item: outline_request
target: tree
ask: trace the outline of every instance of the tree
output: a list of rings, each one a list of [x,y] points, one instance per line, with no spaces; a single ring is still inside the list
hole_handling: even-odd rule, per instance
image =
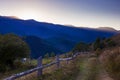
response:
[[[4,35],[0,35],[0,67],[6,66],[7,67],[14,68],[14,61],[20,59],[24,57],[28,57],[30,52],[30,50],[28,46],[21,38],[16,35],[12,34],[8,34]]]
[[[73,52],[76,52],[87,51],[89,50],[89,45],[83,42],[81,42],[77,44],[73,50]]]
[[[116,45],[114,41],[112,39],[108,38],[107,40],[106,38],[106,43],[107,47],[114,47]]]
[[[101,49],[102,47],[101,43],[101,39],[99,38],[97,38],[96,41],[95,40],[93,47],[94,45],[94,47],[95,52],[98,48]]]
[[[50,56],[53,57],[55,57],[55,53],[53,51]]]
[[[43,57],[48,59],[49,57],[49,53],[47,53],[44,55],[45,56]]]

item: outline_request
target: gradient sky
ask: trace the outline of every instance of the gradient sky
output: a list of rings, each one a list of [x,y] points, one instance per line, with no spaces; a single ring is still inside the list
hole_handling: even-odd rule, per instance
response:
[[[95,28],[98,27],[112,27],[120,30],[120,0],[0,0],[0,15],[5,16],[16,16],[23,19],[34,19],[38,21],[52,22],[53,23],[58,24],[62,24],[78,26],[91,27]]]

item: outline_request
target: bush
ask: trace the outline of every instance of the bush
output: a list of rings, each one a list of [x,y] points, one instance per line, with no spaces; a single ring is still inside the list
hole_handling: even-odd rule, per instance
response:
[[[22,62],[20,61],[15,61],[14,64],[15,68],[18,68],[23,67],[22,64]]]
[[[7,68],[4,68],[7,67],[8,67],[12,69],[14,69],[15,68],[14,63],[14,62],[16,59],[19,60],[22,58],[30,56],[29,55],[30,51],[28,46],[21,38],[16,35],[12,34],[8,34],[4,35],[0,35],[0,66],[1,72],[3,70],[4,72]],[[6,66],[4,67],[4,64]]]
[[[80,52],[83,51],[81,52],[88,51],[89,51],[89,45],[87,43],[81,42],[79,43],[74,47],[72,51],[75,52]]]
[[[115,42],[111,39],[107,39],[106,42],[106,43],[108,47],[112,47],[116,46]]]
[[[109,50],[111,51],[104,52],[103,56],[102,54],[103,61],[102,61],[104,66],[106,70],[110,75],[110,76],[116,80],[120,80],[120,48],[116,48],[118,49],[113,49],[113,51]]]
[[[5,72],[6,70],[6,66],[4,64],[0,64],[0,72]]]

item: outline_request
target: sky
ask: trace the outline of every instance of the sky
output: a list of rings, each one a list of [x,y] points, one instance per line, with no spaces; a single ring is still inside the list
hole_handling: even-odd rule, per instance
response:
[[[73,25],[77,27],[90,27],[94,28],[101,27],[112,27],[116,29],[120,30],[120,0],[0,0],[0,15],[3,16],[15,16],[22,19],[34,19],[41,22],[48,22],[58,24],[69,25]]]

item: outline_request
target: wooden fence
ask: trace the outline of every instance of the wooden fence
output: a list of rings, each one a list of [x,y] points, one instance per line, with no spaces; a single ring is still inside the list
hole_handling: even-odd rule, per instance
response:
[[[60,58],[59,55],[56,55],[56,60],[48,64],[44,65],[42,65],[42,57],[40,57],[38,58],[38,62],[37,67],[34,68],[20,73],[16,74],[13,75],[9,77],[4,79],[5,80],[14,80],[21,77],[31,73],[37,71],[37,76],[38,76],[42,75],[42,71],[44,70],[41,70],[47,67],[51,66],[55,64],[57,65],[57,68],[60,68],[60,61],[67,61],[68,64],[68,61],[74,59],[76,56],[77,58],[77,55],[81,54],[79,53],[75,53],[72,57],[64,58]]]

